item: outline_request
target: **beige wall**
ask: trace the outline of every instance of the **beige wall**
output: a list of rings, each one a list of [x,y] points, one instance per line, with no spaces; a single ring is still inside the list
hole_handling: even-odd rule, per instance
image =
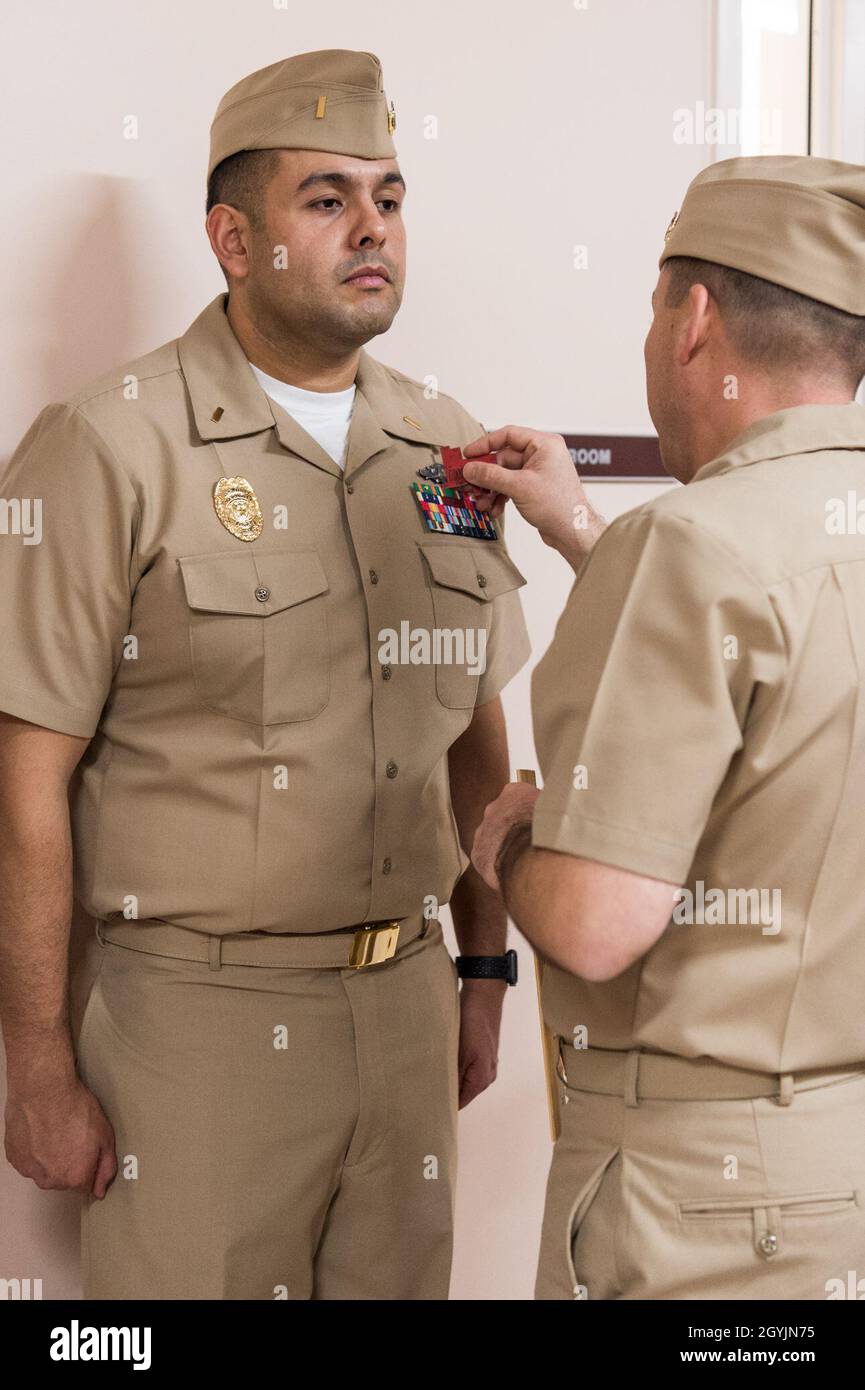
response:
[[[641,350],[663,232],[687,182],[713,151],[672,142],[673,109],[710,101],[710,0],[589,0],[586,9],[565,0],[440,0],[434,5],[336,0],[277,8],[267,0],[152,0],[148,5],[6,1],[7,66],[2,96],[6,250],[6,329],[0,341],[4,462],[40,407],[90,377],[181,332],[223,284],[202,229],[208,122],[221,93],[244,73],[293,53],[326,46],[370,49],[382,58],[387,94],[396,104],[399,159],[408,184],[409,276],[403,309],[391,333],[370,346],[375,355],[416,377],[433,376],[489,426],[517,422],[576,432],[644,433],[651,429],[644,406]],[[498,1083],[463,1114],[459,1217],[453,1296],[466,1299],[530,1298],[549,1150],[530,952],[521,947],[522,985],[508,997]],[[77,1297],[77,1203],[74,1197],[42,1192],[0,1164],[0,1277],[42,1278],[45,1298]],[[524,604],[537,660],[547,645],[573,576],[515,517],[509,530],[512,553],[529,580]],[[506,694],[513,766],[534,765],[526,671]],[[651,496],[655,488],[608,484],[591,488],[593,501],[609,518]],[[588,247],[588,269],[572,269],[576,244]],[[139,138],[124,139],[124,119],[137,117]],[[423,138],[431,116],[438,121],[438,139]]]

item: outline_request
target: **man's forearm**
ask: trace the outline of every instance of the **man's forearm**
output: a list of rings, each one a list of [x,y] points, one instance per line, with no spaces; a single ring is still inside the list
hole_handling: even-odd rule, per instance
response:
[[[502,899],[511,918],[539,955],[566,969],[571,968],[568,959],[568,943],[562,932],[562,921],[569,921],[567,913],[563,914],[554,889],[540,862],[548,852],[532,848],[532,821],[522,821],[515,824],[504,837],[496,859],[496,869]]]
[[[66,794],[40,801],[23,814],[6,812],[0,837],[0,1018],[6,1050],[9,1087],[64,1083],[74,1079],[75,1067],[69,1023],[68,982],[68,953],[72,902],[71,841]]]
[[[496,859],[496,871],[500,887],[500,896],[509,914],[528,940],[534,945],[534,939],[530,932],[531,924],[525,892],[526,869],[532,854],[532,830],[531,821],[523,821],[513,825],[503,840]]]
[[[576,573],[580,570],[595,544],[608,525],[607,521],[590,507],[586,506],[585,515],[575,518],[571,527],[556,533],[555,537],[544,537],[547,543],[557,550],[568,562]]]
[[[485,884],[471,864],[455,887],[450,902],[455,932],[462,955],[502,955],[506,949],[507,914],[499,897]]]
[[[509,779],[509,769],[506,731],[500,701],[496,700],[476,711],[472,724],[450,750],[449,763],[452,802],[461,844],[466,854],[470,853],[475,833],[482,820],[487,805],[497,797]],[[456,886],[450,902],[456,935],[462,955],[499,955],[506,950],[507,915],[499,895],[486,885],[471,863]]]

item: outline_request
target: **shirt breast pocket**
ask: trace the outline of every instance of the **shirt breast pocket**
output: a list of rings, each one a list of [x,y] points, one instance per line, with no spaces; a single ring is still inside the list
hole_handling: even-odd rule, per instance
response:
[[[178,558],[189,612],[189,642],[193,678],[200,703],[232,718],[260,725],[310,720],[323,711],[330,698],[331,660],[326,597],[329,585],[317,549],[307,548],[269,553],[227,552]]]
[[[472,708],[476,704],[479,680],[486,669],[495,598],[526,584],[526,580],[506,552],[494,543],[444,540],[418,542],[428,570],[435,624],[432,646],[437,696],[445,707],[459,709]]]

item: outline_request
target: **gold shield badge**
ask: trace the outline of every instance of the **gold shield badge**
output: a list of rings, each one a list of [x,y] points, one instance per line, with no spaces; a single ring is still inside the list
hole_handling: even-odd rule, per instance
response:
[[[244,541],[254,541],[261,535],[263,524],[261,508],[253,488],[246,478],[239,476],[228,478],[222,477],[214,484],[213,495],[214,507],[220,522],[232,535]]]

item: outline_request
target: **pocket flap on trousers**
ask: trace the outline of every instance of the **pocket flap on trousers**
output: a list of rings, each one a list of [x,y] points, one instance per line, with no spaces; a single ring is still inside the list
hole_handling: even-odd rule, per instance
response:
[[[311,548],[265,553],[227,552],[178,558],[189,608],[205,611],[263,617],[285,609],[328,591],[328,583],[317,549]]]
[[[684,1220],[748,1217],[756,1210],[775,1208],[792,1216],[821,1216],[848,1209],[856,1204],[856,1192],[852,1190],[835,1190],[800,1194],[790,1194],[779,1196],[748,1196],[724,1198],[691,1199],[677,1203],[680,1217]]]

